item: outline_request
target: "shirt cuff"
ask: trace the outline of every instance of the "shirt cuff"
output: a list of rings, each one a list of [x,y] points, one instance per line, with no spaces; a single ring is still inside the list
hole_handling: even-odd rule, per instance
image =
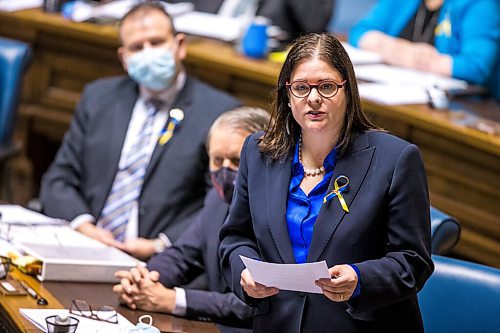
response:
[[[185,289],[174,287],[175,293],[176,291],[175,300],[175,306],[172,312],[174,315],[183,317],[186,313],[187,309],[187,301]]]
[[[88,214],[81,214],[73,219],[70,223],[71,228],[75,229],[75,230],[80,226],[86,222],[94,223],[95,222],[95,218],[92,215]]]
[[[354,270],[356,273],[358,280],[356,287],[356,288],[353,293],[351,297],[352,298],[358,297],[360,294],[360,272],[357,266],[355,265],[349,264]]]

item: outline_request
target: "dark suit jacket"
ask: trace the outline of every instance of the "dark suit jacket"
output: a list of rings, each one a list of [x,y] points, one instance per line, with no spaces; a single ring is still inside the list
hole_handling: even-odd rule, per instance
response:
[[[226,325],[242,327],[251,327],[252,310],[233,294],[226,285],[221,275],[218,255],[219,237],[219,232],[228,212],[228,204],[222,200],[215,189],[211,189],[208,193],[202,210],[195,223],[190,226],[178,239],[174,246],[151,258],[148,264],[148,269],[158,271],[160,275],[160,282],[167,287],[171,288],[187,284],[199,275],[205,271],[208,282],[208,291],[202,290],[186,289],[187,307],[186,316],[197,320],[209,320]]]
[[[271,19],[274,25],[279,26],[290,34],[290,39],[297,37],[302,33],[307,32],[325,32],[333,11],[334,0],[316,0],[312,1],[302,0],[260,0],[257,15],[263,16]],[[189,0],[195,5],[195,10],[204,12],[217,13],[221,5],[224,0]],[[184,2],[187,0],[166,0],[166,2]]]
[[[433,266],[430,256],[430,236],[429,205],[425,170],[417,147],[387,133],[373,131],[360,134],[342,157],[338,158],[330,186],[339,175],[346,175],[350,181],[348,189],[344,196],[351,212],[345,213],[336,197],[323,204],[315,224],[307,262],[326,260],[328,267],[340,264],[356,264],[360,272],[361,296],[347,302],[337,303],[329,300],[324,295],[282,291],[278,295],[258,301],[247,296],[240,287],[240,275],[244,266],[238,255],[257,258],[274,263],[295,263],[285,217],[293,154],[280,161],[271,161],[259,152],[255,135],[248,138],[243,149],[235,192],[228,217],[221,230],[220,255],[223,275],[228,285],[240,298],[257,305],[254,328],[258,332],[421,332],[423,328],[416,295],[432,272]]]
[[[117,77],[100,80],[90,84],[85,88],[72,122],[53,163],[42,180],[40,197],[46,214],[51,216],[71,220],[82,213],[88,213],[98,219],[113,182],[118,166],[122,147],[134,106],[138,97],[138,85],[127,77]],[[240,104],[236,99],[188,76],[184,87],[172,106],[183,109],[185,116],[169,143],[155,148],[148,166],[139,200],[139,237],[155,238],[160,232],[165,232],[171,240],[176,240],[189,223],[194,222],[196,213],[201,209],[208,184],[206,175],[208,162],[205,146],[206,137],[210,126],[220,114]]]

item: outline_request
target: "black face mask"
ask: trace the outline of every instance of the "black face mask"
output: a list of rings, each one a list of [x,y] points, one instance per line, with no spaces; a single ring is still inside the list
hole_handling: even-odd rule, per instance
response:
[[[211,178],[215,188],[223,200],[224,200],[230,205],[233,195],[235,182],[238,172],[226,167],[223,167],[218,170],[213,172],[210,172]]]

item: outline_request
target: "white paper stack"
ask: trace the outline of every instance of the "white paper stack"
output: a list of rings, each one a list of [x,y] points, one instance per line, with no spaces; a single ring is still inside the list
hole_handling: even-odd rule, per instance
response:
[[[18,206],[0,205],[0,210],[2,217],[0,224],[0,245],[8,241],[10,245],[21,253],[30,255],[42,261],[42,271],[38,278],[42,281],[116,282],[114,273],[119,270],[128,270],[141,262],[118,249],[103,244],[76,231],[60,220],[54,219]],[[5,254],[2,247],[0,253]]]
[[[70,314],[79,320],[79,321],[76,333],[116,333],[127,332],[135,326],[118,312],[118,324],[108,323]],[[54,315],[68,315],[69,311],[66,309],[30,309],[20,308],[19,310],[21,314],[38,328],[44,332],[47,332],[45,318]]]
[[[417,86],[427,88],[425,87],[433,86],[443,90],[458,89],[465,89],[469,86],[466,81],[456,79],[428,72],[425,72],[412,69],[393,66],[382,64],[377,64],[373,65],[365,65],[355,66],[355,72],[358,79],[367,81],[405,86]]]

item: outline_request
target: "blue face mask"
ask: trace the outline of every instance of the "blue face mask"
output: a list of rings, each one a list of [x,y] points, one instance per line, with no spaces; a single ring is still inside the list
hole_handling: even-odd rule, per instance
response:
[[[146,48],[141,51],[127,58],[126,61],[129,76],[139,84],[152,90],[159,91],[166,89],[169,85],[176,72],[176,65],[174,53],[174,50],[161,48]]]
[[[139,321],[135,327],[128,330],[127,333],[160,333],[160,330],[152,325],[153,320],[151,316],[149,315],[144,315],[139,318]],[[148,318],[149,322],[150,323],[146,323],[142,321]]]

